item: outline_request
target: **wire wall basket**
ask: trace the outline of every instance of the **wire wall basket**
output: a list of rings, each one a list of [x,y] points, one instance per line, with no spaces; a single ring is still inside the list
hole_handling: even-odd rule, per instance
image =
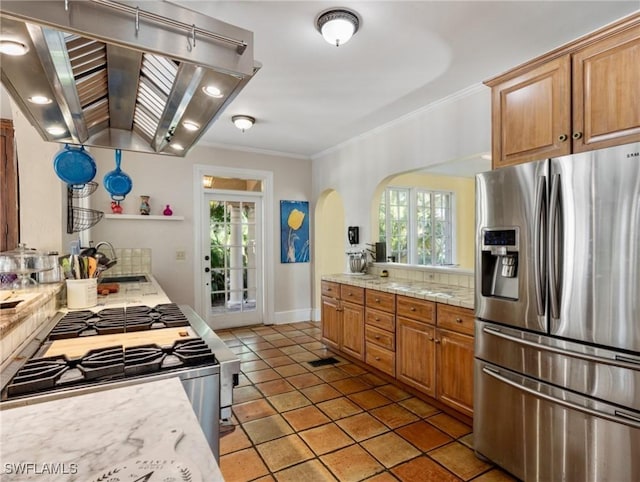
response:
[[[97,182],[91,181],[84,184],[78,185],[68,185],[68,190],[71,194],[71,197],[76,199],[88,197],[96,191],[99,185]]]
[[[67,227],[67,233],[69,234],[85,230],[97,224],[103,217],[104,212],[86,208],[71,206],[68,208]]]
[[[83,231],[95,225],[104,217],[104,212],[88,208],[80,207],[74,205],[73,200],[86,197],[93,193],[97,189],[98,184],[94,182],[89,182],[82,186],[77,188],[68,184],[67,193],[67,234]]]

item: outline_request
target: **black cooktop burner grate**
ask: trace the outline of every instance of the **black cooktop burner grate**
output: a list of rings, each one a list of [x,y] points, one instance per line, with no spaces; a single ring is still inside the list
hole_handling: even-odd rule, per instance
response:
[[[152,308],[145,306],[133,306],[125,308],[107,308],[95,313],[87,310],[70,312],[63,316],[49,334],[48,341],[70,338],[98,335],[114,334],[184,326],[188,326],[189,322],[178,306],[173,303],[158,305]]]

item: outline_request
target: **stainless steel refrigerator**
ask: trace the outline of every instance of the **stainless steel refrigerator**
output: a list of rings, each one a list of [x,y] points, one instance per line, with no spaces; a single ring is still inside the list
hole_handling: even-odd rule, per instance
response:
[[[518,165],[480,174],[476,178],[476,318],[474,429],[475,451],[526,481],[640,481],[640,142],[586,153]]]

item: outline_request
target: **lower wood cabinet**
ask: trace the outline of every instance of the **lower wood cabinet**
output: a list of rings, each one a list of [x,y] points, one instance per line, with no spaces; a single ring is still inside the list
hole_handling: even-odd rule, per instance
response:
[[[328,346],[365,363],[376,369],[470,417],[473,416],[474,334],[474,316],[472,310],[455,306],[410,297],[331,282],[322,282],[322,341]]]
[[[365,349],[364,320],[364,306],[348,302],[342,301],[342,334],[341,347],[344,352],[360,360],[364,360]]]
[[[420,390],[426,394],[435,398],[436,368],[435,328],[426,323],[402,317],[396,317],[396,378],[401,381]]]
[[[342,330],[341,323],[340,301],[337,299],[323,296],[322,298],[321,315],[322,337],[325,344],[333,348],[340,349],[341,335]]]
[[[442,329],[436,329],[436,363],[437,369],[436,392],[436,398],[462,413],[469,416],[473,416],[473,393],[474,355],[474,337]]]

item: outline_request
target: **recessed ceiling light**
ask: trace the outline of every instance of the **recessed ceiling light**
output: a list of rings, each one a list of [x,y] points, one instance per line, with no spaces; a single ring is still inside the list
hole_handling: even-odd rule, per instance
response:
[[[29,48],[24,44],[20,42],[11,40],[0,40],[0,53],[12,56],[19,56],[24,55],[28,52]]]
[[[59,136],[65,133],[66,133],[66,129],[63,127],[56,125],[52,126],[51,126],[46,129],[48,133],[54,136]]]
[[[203,86],[203,91],[208,95],[215,98],[221,98],[223,95],[221,90],[217,87],[213,85],[208,85],[204,87]]]
[[[171,142],[170,147],[175,150],[180,151],[184,150],[184,147],[180,144],[176,143],[172,143]]]
[[[53,100],[45,96],[39,95],[35,95],[28,98],[28,101],[32,103],[41,105],[50,104]]]
[[[200,125],[194,122],[190,121],[184,121],[183,124],[184,128],[190,131],[195,131],[199,129],[200,127]]]

